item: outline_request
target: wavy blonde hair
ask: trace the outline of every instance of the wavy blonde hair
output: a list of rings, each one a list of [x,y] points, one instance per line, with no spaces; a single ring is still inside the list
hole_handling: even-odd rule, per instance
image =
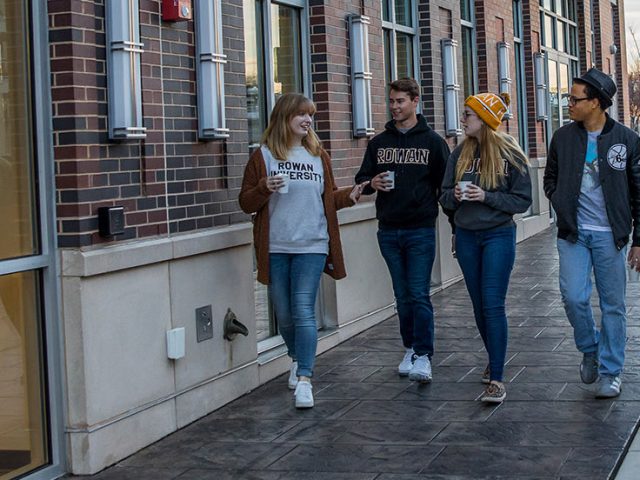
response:
[[[286,160],[289,151],[294,142],[294,138],[289,123],[292,117],[302,113],[307,113],[311,116],[315,115],[316,109],[315,104],[309,99],[302,94],[292,93],[288,93],[281,96],[277,101],[270,116],[269,124],[262,137],[262,143],[267,146],[275,158],[282,161]],[[302,144],[309,153],[315,156],[320,156],[322,148],[321,142],[311,127],[309,128],[308,133],[301,141]]]
[[[505,159],[522,173],[525,169],[525,165],[529,164],[528,158],[517,142],[512,136],[505,133],[493,130],[483,122],[481,126],[480,141],[474,137],[466,137],[462,143],[462,149],[456,167],[456,181],[460,181],[464,173],[470,168],[476,157],[476,152],[480,152],[479,172],[480,178],[480,187],[486,190],[494,190],[504,181],[505,173],[503,166]]]

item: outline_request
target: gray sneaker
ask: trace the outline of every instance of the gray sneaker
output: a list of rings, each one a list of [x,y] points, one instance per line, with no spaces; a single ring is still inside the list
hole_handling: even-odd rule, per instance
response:
[[[301,409],[312,408],[314,405],[314,400],[312,392],[312,386],[309,380],[302,381],[298,381],[294,394],[295,398],[295,408]]]
[[[620,395],[621,389],[621,380],[619,376],[605,375],[601,375],[597,387],[596,398],[614,398]]]
[[[580,374],[582,382],[586,384],[592,384],[597,380],[598,376],[598,356],[597,352],[583,353],[583,359],[580,365]]]
[[[293,361],[290,367],[290,370],[288,380],[288,388],[294,391],[298,383],[297,371],[298,365],[297,361]]]
[[[432,369],[430,361],[428,355],[423,355],[415,358],[413,365],[409,373],[409,380],[418,382],[423,383],[427,383],[431,382],[432,378]]]
[[[407,348],[402,361],[398,367],[398,372],[399,376],[403,376],[404,377],[408,376],[413,366],[415,354],[412,348],[408,349]]]
[[[492,403],[500,403],[504,401],[506,397],[506,390],[503,383],[494,381],[489,383],[486,388],[481,398],[481,402]]]

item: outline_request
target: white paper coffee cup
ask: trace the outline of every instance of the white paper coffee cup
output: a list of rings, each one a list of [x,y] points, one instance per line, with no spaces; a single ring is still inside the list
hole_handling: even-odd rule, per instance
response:
[[[281,178],[283,182],[281,187],[278,189],[278,193],[288,193],[289,189],[290,178],[289,174],[283,173],[278,173],[275,177]]]
[[[390,181],[390,185],[389,185],[386,187],[390,190],[395,188],[395,171],[386,171],[386,177],[385,177],[388,182]]]
[[[467,188],[473,183],[470,181],[459,181],[457,184],[460,189],[462,193],[462,200],[466,200],[468,199],[467,192]]]

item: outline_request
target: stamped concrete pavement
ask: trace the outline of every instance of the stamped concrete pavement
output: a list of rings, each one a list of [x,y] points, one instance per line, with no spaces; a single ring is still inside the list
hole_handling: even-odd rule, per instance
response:
[[[474,321],[463,281],[433,296],[437,341],[432,384],[421,386],[398,376],[395,369],[403,354],[395,316],[319,356],[314,381],[315,409],[296,411],[284,375],[97,475],[94,480],[194,480],[198,479],[235,480],[330,480],[599,479],[614,478],[640,419],[640,285],[630,284],[628,292],[628,330],[627,363],[621,396],[613,400],[594,400],[594,386],[581,384],[578,371],[581,355],[575,350],[571,329],[565,317],[558,288],[558,263],[553,229],[519,244],[507,302],[510,332],[506,372],[507,400],[500,406],[489,406],[478,401],[483,389],[480,378],[487,361]]]

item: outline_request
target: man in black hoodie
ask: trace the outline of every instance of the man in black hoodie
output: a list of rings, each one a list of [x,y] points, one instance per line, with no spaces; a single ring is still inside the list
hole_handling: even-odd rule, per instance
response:
[[[393,120],[387,123],[384,131],[373,138],[369,143],[360,169],[356,176],[356,183],[371,181],[362,193],[371,194],[377,191],[376,207],[379,224],[378,243],[389,270],[393,286],[402,339],[406,351],[398,369],[398,374],[423,383],[430,382],[432,377],[431,358],[434,352],[434,326],[433,309],[430,297],[430,281],[436,246],[435,228],[440,188],[450,150],[443,138],[430,128],[422,115],[416,113],[419,102],[419,86],[414,79],[405,78],[390,83],[389,104]]]

